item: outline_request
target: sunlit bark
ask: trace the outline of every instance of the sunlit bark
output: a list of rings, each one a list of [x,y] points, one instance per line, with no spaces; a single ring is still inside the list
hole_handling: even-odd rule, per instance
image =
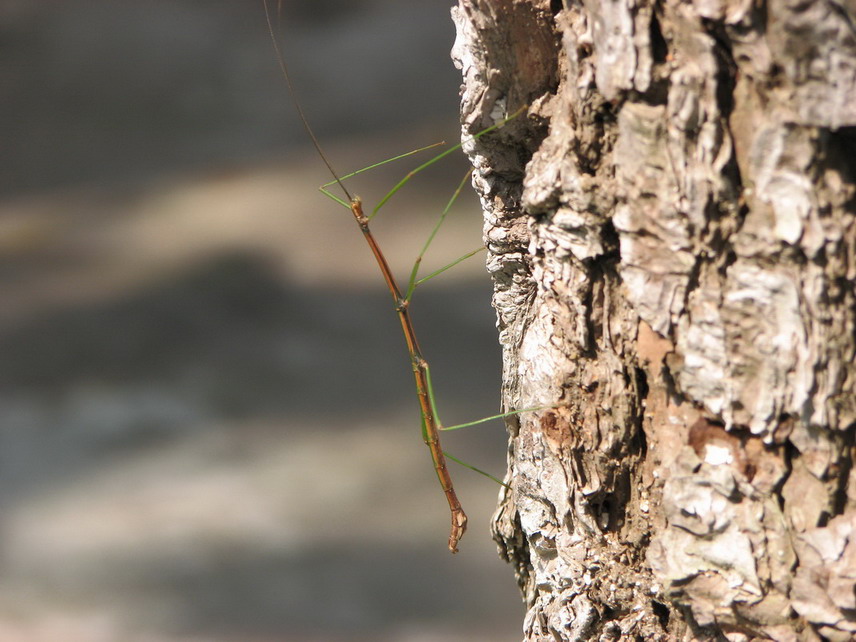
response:
[[[508,409],[555,405],[509,421],[509,490],[503,492],[494,527],[501,553],[513,566],[527,605],[524,640],[697,639],[851,640],[856,636],[856,482],[852,473],[856,424],[856,132],[856,17],[853,4],[816,0],[801,2],[639,1],[460,0],[453,13],[459,35],[453,54],[463,73],[462,120],[465,138],[526,103],[530,110],[496,135],[467,144],[482,202],[504,364],[503,400]]]

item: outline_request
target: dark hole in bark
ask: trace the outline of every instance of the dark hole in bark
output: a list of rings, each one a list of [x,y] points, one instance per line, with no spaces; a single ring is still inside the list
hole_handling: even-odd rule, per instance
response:
[[[609,497],[607,497],[602,501],[597,509],[598,513],[597,518],[601,528],[605,531],[613,530],[613,503]]]
[[[661,26],[656,14],[653,13],[649,28],[652,53],[655,63],[664,63],[668,54],[668,45],[662,34]]]
[[[669,608],[664,604],[655,600],[651,600],[651,607],[661,626],[665,631],[668,627],[670,618]]]
[[[601,620],[607,620],[612,619],[615,615],[615,611],[607,605],[603,605],[603,610],[601,616]],[[604,627],[604,633],[608,634],[611,630],[612,622]]]
[[[854,151],[856,147],[856,127],[842,127],[835,130],[829,130],[827,134],[827,148],[829,157],[829,163],[834,166],[842,174],[842,178],[849,183],[856,183],[856,155]]]
[[[852,455],[856,446],[856,424],[851,424],[841,433],[844,441],[844,446],[841,450],[843,455],[839,461],[839,469],[837,483],[838,488],[833,497],[833,510],[836,516],[844,513],[847,503],[847,491],[850,476],[854,474],[853,467],[853,459]],[[856,591],[856,585],[853,590]]]
[[[604,628],[601,636],[599,639],[600,642],[609,642],[615,640],[620,640],[622,636],[622,631],[620,626],[613,622],[607,624]],[[607,608],[611,615],[611,610]],[[606,611],[603,615],[606,616]]]
[[[783,462],[787,469],[787,474],[783,475],[777,487],[777,491],[773,496],[779,506],[780,510],[785,511],[785,499],[782,494],[781,490],[788,479],[793,469],[793,461],[799,456],[799,452],[793,444],[788,439],[783,445]]]
[[[636,424],[631,441],[631,448],[637,452],[644,459],[647,454],[647,442],[644,431],[643,424],[643,413],[639,412],[636,416],[635,421]],[[634,373],[637,391],[637,400],[643,400],[648,397],[649,389],[647,382],[647,378],[643,369],[637,367],[633,369]]]
[[[620,246],[620,238],[611,219],[608,219],[604,221],[602,229],[602,240],[604,245],[608,250],[610,252],[615,252],[614,258],[619,259],[618,253]]]

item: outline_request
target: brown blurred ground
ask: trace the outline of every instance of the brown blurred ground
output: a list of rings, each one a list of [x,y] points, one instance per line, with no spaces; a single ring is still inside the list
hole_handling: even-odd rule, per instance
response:
[[[147,2],[66,0],[62,3],[0,0],[2,162],[0,182],[0,642],[356,640],[518,640],[519,603],[510,573],[497,559],[486,529],[497,487],[465,471],[455,470],[472,528],[454,559],[445,549],[448,516],[419,431],[409,368],[391,305],[349,216],[313,190],[326,177],[295,124],[274,64],[258,3],[234,0]],[[310,112],[336,163],[350,169],[443,137],[454,138],[457,77],[447,58],[453,35],[448,6],[379,2],[304,2],[289,7],[288,50]],[[483,260],[477,258],[418,294],[413,309],[438,386],[442,415],[453,423],[496,411],[499,362]],[[424,181],[412,184],[382,213],[377,233],[403,272],[464,167],[446,162]],[[436,266],[479,244],[478,206],[470,199],[461,205],[428,262]],[[448,448],[478,465],[501,472],[505,438],[500,426],[450,436]],[[369,201],[407,170],[405,166],[368,175],[356,188]]]

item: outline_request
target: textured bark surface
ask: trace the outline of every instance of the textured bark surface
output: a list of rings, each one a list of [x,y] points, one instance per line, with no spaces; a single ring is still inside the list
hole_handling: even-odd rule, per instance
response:
[[[452,55],[463,72],[462,119],[464,140],[527,103],[529,111],[495,134],[466,144],[482,203],[504,364],[503,402],[508,409],[555,406],[510,420],[509,469],[494,524],[501,555],[513,564],[528,610],[524,625],[525,640],[698,639],[850,640],[856,636],[856,479],[852,469],[856,425],[856,202],[856,5],[850,0],[757,0],[636,1],[461,0],[452,13],[459,35]]]

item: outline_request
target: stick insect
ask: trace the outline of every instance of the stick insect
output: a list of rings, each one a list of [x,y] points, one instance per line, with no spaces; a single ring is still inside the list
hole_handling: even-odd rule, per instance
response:
[[[344,180],[362,172],[430,148],[434,145],[409,152],[346,175],[339,175],[324,152],[298,99],[290,73],[280,46],[269,0],[263,0],[266,22],[278,63],[296,111],[314,147],[333,179],[321,187],[321,191],[350,211],[372,253],[391,296],[403,333],[416,385],[416,394],[420,408],[423,440],[429,449],[435,471],[448,503],[451,517],[451,528],[448,543],[449,551],[457,553],[459,542],[467,529],[467,516],[457,496],[447,464],[447,458],[487,476],[501,484],[500,480],[459,460],[443,450],[440,441],[440,431],[453,430],[524,412],[517,410],[454,426],[443,427],[438,417],[430,369],[419,345],[409,310],[411,299],[417,286],[450,268],[484,248],[473,251],[421,279],[418,273],[423,257],[443,222],[451,206],[468,179],[470,173],[462,180],[426,241],[412,268],[406,290],[402,291],[381,249],[370,228],[370,221],[394,194],[416,174],[461,148],[462,144],[455,145],[430,159],[409,172],[380,200],[369,215],[365,215],[360,197],[352,194],[344,184]],[[479,137],[497,129],[524,111],[525,106],[512,115],[475,135]],[[340,198],[327,189],[334,186],[340,189],[345,198]],[[277,8],[277,16],[281,11],[281,0]]]

